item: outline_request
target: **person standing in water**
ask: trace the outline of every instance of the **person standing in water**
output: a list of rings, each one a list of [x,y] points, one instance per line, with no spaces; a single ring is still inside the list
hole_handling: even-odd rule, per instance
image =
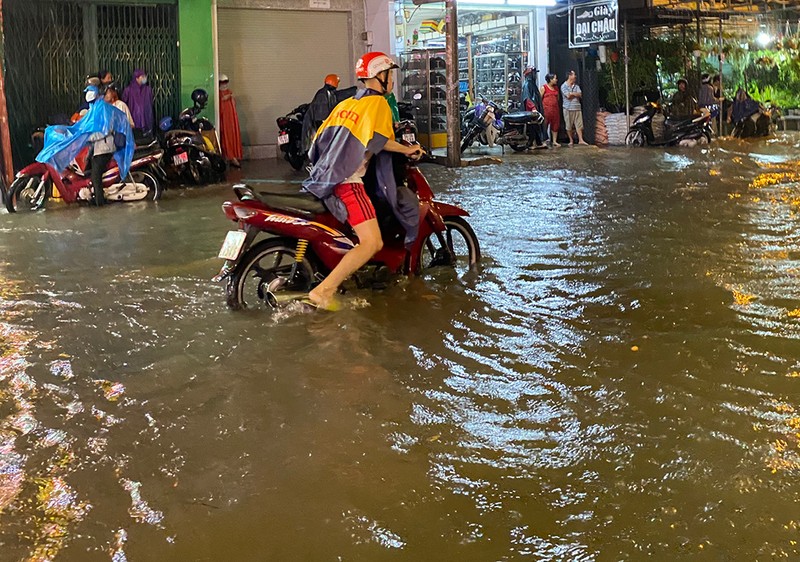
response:
[[[152,132],[154,124],[154,97],[152,88],[148,83],[148,77],[144,70],[140,69],[135,69],[131,82],[125,89],[122,96],[122,100],[129,108],[136,128],[146,132]]]

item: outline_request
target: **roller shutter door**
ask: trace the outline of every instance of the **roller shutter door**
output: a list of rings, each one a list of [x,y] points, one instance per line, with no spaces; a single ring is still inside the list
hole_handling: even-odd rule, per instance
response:
[[[219,48],[219,72],[228,76],[236,98],[243,143],[252,157],[274,156],[277,139],[276,119],[302,103],[307,103],[322,85],[326,74],[335,73],[341,77],[341,86],[345,87],[353,83],[353,78],[349,14],[344,12],[323,12],[220,8],[218,12]]]

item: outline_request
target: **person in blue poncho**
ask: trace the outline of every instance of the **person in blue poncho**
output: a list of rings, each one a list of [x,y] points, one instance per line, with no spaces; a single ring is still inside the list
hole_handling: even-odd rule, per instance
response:
[[[131,127],[125,114],[121,111],[104,101],[97,86],[89,84],[84,91],[89,110],[77,123],[69,127],[59,126],[48,127],[45,132],[45,145],[35,160],[48,164],[62,172],[85,146],[89,145],[91,160],[91,174],[95,205],[100,206],[104,204],[105,200],[102,184],[103,174],[112,158],[116,160],[122,181],[127,175],[132,161],[135,145]]]

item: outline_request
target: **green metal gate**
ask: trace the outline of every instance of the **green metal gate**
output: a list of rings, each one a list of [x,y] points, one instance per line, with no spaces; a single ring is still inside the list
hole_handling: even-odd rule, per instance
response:
[[[175,3],[133,6],[113,3],[97,4],[80,1],[48,0],[5,0],[3,4],[4,18],[5,73],[10,129],[15,169],[31,162],[34,157],[29,137],[36,128],[73,113],[81,102],[86,76],[102,69],[109,69],[121,85],[127,85],[135,68],[146,69],[155,95],[155,116],[176,115],[179,110],[179,67],[177,7]]]

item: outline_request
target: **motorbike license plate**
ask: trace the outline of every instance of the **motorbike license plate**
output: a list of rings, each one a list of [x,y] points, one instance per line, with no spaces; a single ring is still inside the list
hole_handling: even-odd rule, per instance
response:
[[[237,260],[246,239],[246,233],[240,230],[228,232],[218,255],[219,258],[227,260]]]
[[[289,134],[287,133],[280,133],[278,137],[278,144],[281,145],[288,144],[289,142]]]
[[[188,153],[184,152],[173,155],[173,161],[174,165],[179,166],[188,162],[189,158],[189,157]]]
[[[402,137],[404,141],[412,144],[416,142],[416,138],[414,133],[404,133]]]

